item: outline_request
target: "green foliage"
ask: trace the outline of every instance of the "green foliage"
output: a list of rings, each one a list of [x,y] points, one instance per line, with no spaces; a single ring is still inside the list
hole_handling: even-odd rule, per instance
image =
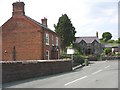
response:
[[[79,44],[75,44],[74,43],[73,48],[77,50],[75,51],[78,52],[81,54],[81,46],[80,48]]]
[[[74,62],[72,63],[77,64],[81,64],[81,66],[84,62],[84,57],[78,54],[76,54],[75,56],[74,54],[73,60]]]
[[[84,58],[78,50],[75,50],[75,52],[73,58],[73,62],[74,66],[77,65],[81,64],[81,66],[84,62]]]
[[[61,54],[60,59],[66,59],[71,58],[71,55],[65,54]]]
[[[68,46],[72,44],[73,44],[73,42],[75,39],[75,33],[76,33],[75,29],[70,20],[66,14],[65,14],[60,17],[58,22],[57,25],[54,25],[55,29],[55,31],[61,38],[61,47],[63,51],[67,46]]]
[[[109,32],[104,32],[102,35],[102,39],[106,41],[104,42],[106,42],[112,38],[112,34]]]
[[[105,55],[108,55],[112,52],[110,48],[105,48],[104,51]]]
[[[119,43],[120,45],[120,39],[119,37],[117,41],[116,39],[116,43]]]
[[[96,54],[92,55],[89,55],[88,57],[90,61],[101,61],[102,59],[102,55],[100,54]]]
[[[100,40],[101,43],[105,43],[105,41],[102,37]]]
[[[115,43],[115,41],[113,40],[109,40],[108,43]]]

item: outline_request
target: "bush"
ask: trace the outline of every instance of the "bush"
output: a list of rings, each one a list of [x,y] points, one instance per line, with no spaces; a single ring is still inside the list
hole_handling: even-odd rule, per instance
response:
[[[90,60],[88,61],[97,61],[98,60],[97,56],[93,55],[89,55],[88,59]]]
[[[90,60],[88,61],[98,61],[102,60],[102,55],[89,55],[88,59]]]
[[[72,58],[71,57],[71,55],[65,54],[63,54],[59,57],[62,59]]]
[[[112,52],[110,48],[108,48],[104,49],[105,56],[106,55],[108,55]]]
[[[84,58],[80,55],[74,55],[73,60],[74,63],[81,64],[81,66],[84,62]]]

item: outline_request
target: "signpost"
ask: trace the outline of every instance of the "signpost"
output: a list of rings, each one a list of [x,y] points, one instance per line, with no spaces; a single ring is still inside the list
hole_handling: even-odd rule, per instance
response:
[[[67,54],[70,54],[71,55],[72,63],[72,67],[73,65],[73,59],[74,49],[72,48],[68,48],[67,50]]]

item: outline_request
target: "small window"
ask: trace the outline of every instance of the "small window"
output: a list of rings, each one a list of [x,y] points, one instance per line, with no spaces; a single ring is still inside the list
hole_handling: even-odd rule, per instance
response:
[[[58,37],[56,37],[56,46],[58,46]]]
[[[46,59],[49,60],[49,52],[50,51],[46,50]]]
[[[46,45],[49,45],[49,35],[50,34],[46,33]]]
[[[52,46],[54,46],[54,36],[52,34]]]

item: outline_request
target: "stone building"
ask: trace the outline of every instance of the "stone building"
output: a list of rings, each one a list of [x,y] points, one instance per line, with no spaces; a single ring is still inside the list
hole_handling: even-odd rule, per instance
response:
[[[98,38],[98,34],[96,37],[76,37],[75,45],[80,48],[81,52],[81,53],[87,55],[85,54],[89,55],[92,54],[90,55],[95,54],[101,54],[102,52],[102,47],[100,42]]]

